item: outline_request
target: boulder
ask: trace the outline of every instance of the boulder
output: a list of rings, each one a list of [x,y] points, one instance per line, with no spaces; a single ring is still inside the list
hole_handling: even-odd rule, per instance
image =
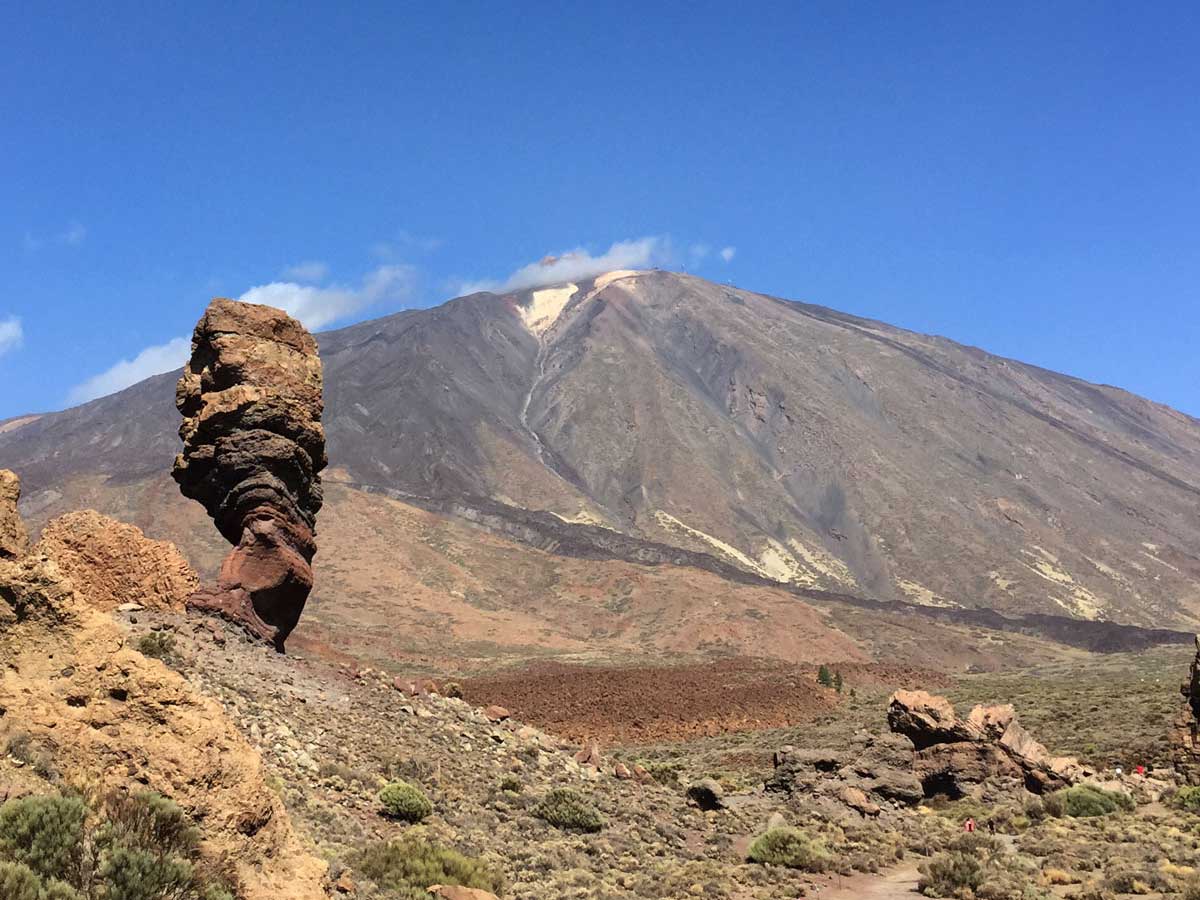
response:
[[[197,575],[177,548],[169,542],[149,539],[135,526],[117,521],[92,510],[84,510],[60,516],[47,524],[35,549],[54,560],[86,601],[102,610],[137,611],[142,609],[181,610],[200,583]]]
[[[500,722],[509,719],[511,715],[510,711],[505,707],[497,705],[491,705],[484,710],[484,714],[488,720],[494,723]]]
[[[204,505],[219,531],[235,547],[223,563],[215,586],[200,588],[189,601],[191,607],[213,611],[280,649],[298,621],[312,587],[312,559],[315,553],[315,521],[323,500],[319,473],[326,466],[321,365],[315,341],[302,325],[279,309],[215,298],[199,321],[193,334],[191,358],[177,386],[176,404],[184,420],[179,432],[184,445],[172,472],[184,495]]]
[[[686,796],[702,810],[710,811],[724,808],[724,791],[718,782],[711,778],[703,778],[689,785],[686,791]]]
[[[1178,774],[1191,785],[1200,784],[1200,634],[1195,639],[1196,652],[1190,664],[1188,679],[1179,686],[1182,701],[1174,719],[1170,734],[1170,744],[1173,763]]]
[[[29,548],[28,535],[18,510],[18,502],[20,498],[20,480],[16,474],[6,469],[0,469],[0,559],[17,559],[25,555]]]
[[[976,740],[981,737],[979,730],[971,724],[958,718],[952,704],[945,698],[922,691],[898,690],[890,698],[888,712],[888,723],[891,731],[907,736],[918,750],[937,744]]]

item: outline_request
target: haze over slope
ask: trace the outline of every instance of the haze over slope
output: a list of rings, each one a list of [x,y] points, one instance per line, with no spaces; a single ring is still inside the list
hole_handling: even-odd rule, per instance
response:
[[[320,335],[326,378],[326,423],[333,481],[421,497],[485,498],[717,556],[770,578],[880,598],[1057,613],[1154,625],[1191,626],[1200,619],[1200,421],[1145,399],[883,324],[675,274],[613,272],[592,280],[500,296],[481,293]],[[0,465],[20,471],[27,487],[26,512],[37,522],[69,505],[94,505],[129,517],[152,533],[172,530],[168,493],[158,484],[178,446],[171,374],[74,410],[0,426]],[[352,506],[364,501],[361,490],[336,491],[330,502]]]

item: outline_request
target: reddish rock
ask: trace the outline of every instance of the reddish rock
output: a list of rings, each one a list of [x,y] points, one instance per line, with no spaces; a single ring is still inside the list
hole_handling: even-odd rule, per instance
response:
[[[585,742],[583,746],[574,756],[575,761],[581,765],[585,765],[599,768],[602,763],[602,757],[600,751],[598,742],[593,740]]]
[[[635,780],[642,783],[647,783],[653,780],[653,776],[644,767],[639,764],[634,764],[632,771]]]
[[[619,779],[628,780],[633,779],[633,774],[630,769],[621,762],[617,762],[614,767],[613,775]]]
[[[873,817],[879,815],[882,807],[872,801],[863,790],[853,786],[847,786],[841,791],[840,799],[848,806],[866,816]]]
[[[0,559],[17,559],[23,557],[29,549],[28,535],[18,509],[18,503],[20,496],[20,481],[17,475],[10,470],[0,469]]]
[[[184,445],[172,472],[184,495],[203,503],[222,535],[235,547],[223,564],[215,586],[200,588],[189,601],[189,606],[215,612],[281,649],[299,619],[312,586],[311,562],[315,552],[315,518],[323,502],[319,472],[327,465],[322,424],[322,371],[315,341],[299,322],[273,308],[216,298],[199,321],[193,335],[191,359],[177,387],[176,403],[184,419],[180,432]]]
[[[492,722],[500,722],[509,719],[511,716],[509,710],[502,706],[496,705],[488,706],[484,711],[484,715]]]

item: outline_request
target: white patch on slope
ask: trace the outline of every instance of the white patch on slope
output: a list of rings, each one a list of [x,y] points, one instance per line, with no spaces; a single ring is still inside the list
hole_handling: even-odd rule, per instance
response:
[[[540,336],[557,320],[565,307],[578,290],[577,285],[572,283],[561,287],[550,288],[534,291],[527,306],[517,308],[520,316],[527,329],[534,334]]]

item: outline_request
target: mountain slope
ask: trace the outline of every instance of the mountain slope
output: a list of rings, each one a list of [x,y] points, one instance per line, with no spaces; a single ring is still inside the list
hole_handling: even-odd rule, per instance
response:
[[[1142,398],[868,320],[664,272],[615,273],[584,282],[500,296],[481,293],[319,336],[326,372],[330,480],[400,496],[487,499],[714,555],[766,577],[859,595],[1188,627],[1200,620],[1200,422]],[[26,513],[36,521],[83,499],[104,507],[108,491],[139,498],[114,511],[155,535],[154,518],[169,527],[167,486],[153,486],[176,450],[173,376],[159,376],[117,395],[62,413],[0,425],[0,464],[19,471],[27,486]],[[360,504],[361,491],[345,490],[334,503]]]

